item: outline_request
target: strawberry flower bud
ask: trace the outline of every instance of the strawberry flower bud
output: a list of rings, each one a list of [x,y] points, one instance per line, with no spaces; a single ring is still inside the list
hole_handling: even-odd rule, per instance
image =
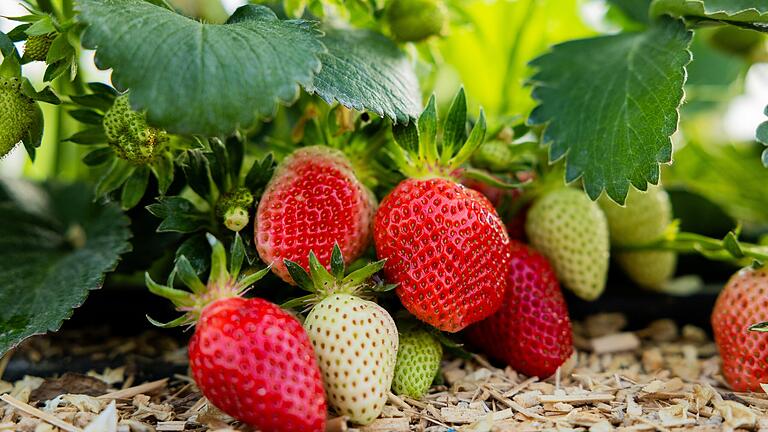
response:
[[[151,163],[164,148],[168,140],[166,132],[148,125],[144,114],[132,110],[129,103],[128,95],[122,95],[115,100],[114,104],[104,116],[103,123],[108,142],[113,148],[118,157],[138,165],[145,165]]]

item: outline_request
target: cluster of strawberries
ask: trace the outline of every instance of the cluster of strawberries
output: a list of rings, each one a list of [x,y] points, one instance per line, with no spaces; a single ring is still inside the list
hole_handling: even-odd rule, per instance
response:
[[[228,255],[220,241],[209,235],[212,251],[209,282],[200,281],[187,260],[181,256],[166,286],[146,278],[151,291],[169,299],[186,314],[169,325],[197,324],[189,348],[190,368],[200,389],[212,403],[230,415],[264,431],[323,431],[328,405],[357,424],[367,424],[376,419],[384,408],[389,390],[419,398],[427,391],[439,370],[442,348],[439,332],[462,332],[469,344],[527,375],[550,377],[573,353],[571,323],[558,280],[585,300],[597,298],[604,289],[611,243],[631,242],[659,236],[671,221],[669,198],[660,187],[630,198],[634,203],[623,208],[609,202],[594,203],[578,190],[562,186],[539,194],[531,205],[504,223],[494,206],[505,193],[514,200],[518,193],[495,190],[473,183],[461,184],[461,167],[484,140],[485,126],[482,111],[472,131],[467,132],[463,94],[452,105],[440,141],[433,99],[417,123],[395,127],[389,154],[406,177],[377,205],[374,195],[360,182],[350,161],[338,150],[320,146],[299,148],[279,165],[257,205],[254,239],[260,258],[271,266],[251,275],[240,272],[246,251],[238,233]],[[638,284],[659,289],[675,270],[674,252],[625,252],[616,258]],[[281,307],[259,298],[244,299],[241,294],[270,270],[287,282],[309,292]],[[395,321],[386,309],[374,302],[376,294],[393,288],[409,316]],[[378,261],[368,262],[362,258],[373,241]],[[285,309],[293,307],[307,313],[301,322]],[[172,288],[176,277],[190,288],[190,292]]]

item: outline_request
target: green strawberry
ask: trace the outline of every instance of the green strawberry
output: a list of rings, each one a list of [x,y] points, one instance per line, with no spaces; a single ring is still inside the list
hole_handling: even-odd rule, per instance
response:
[[[250,191],[244,187],[240,187],[232,191],[221,195],[216,204],[216,215],[221,218],[225,226],[229,229],[236,232],[240,231],[248,224],[250,216],[250,210],[254,202],[254,198]]]
[[[671,202],[664,188],[651,186],[646,193],[632,189],[629,193],[624,207],[620,206],[605,196],[600,198],[599,203],[607,218],[610,231],[611,243],[617,246],[628,244],[646,242],[656,239],[662,236],[672,220]],[[675,253],[670,251],[643,251],[641,252],[623,252],[616,255],[616,259],[631,279],[639,285],[648,288],[658,290],[662,289],[675,272],[677,258]]]
[[[344,276],[344,262],[337,244],[331,255],[330,273],[312,252],[309,258],[310,275],[297,263],[285,259],[285,265],[294,281],[300,286],[314,293],[306,301],[310,302],[319,301],[310,311],[304,323],[304,327],[315,349],[323,379],[328,402],[341,415],[347,416],[351,421],[362,425],[369,424],[379,416],[385,405],[394,374],[398,348],[398,331],[393,319],[386,310],[374,302],[361,298],[358,294],[361,290],[376,286],[368,280],[383,267],[385,261],[378,261]]]
[[[53,41],[56,37],[56,32],[43,35],[33,35],[28,38],[25,44],[23,58],[32,61],[45,61],[49,50]]]
[[[392,386],[392,390],[397,394],[403,394],[419,400],[426,393],[439,370],[443,351],[441,343],[430,333],[422,329],[408,329],[399,334],[399,347]]]
[[[21,141],[26,137],[30,127],[33,123],[36,106],[34,101],[21,93],[21,80],[17,78],[0,78],[0,158],[4,157]]]
[[[480,146],[476,152],[472,155],[472,163],[478,167],[485,168],[495,172],[499,172],[508,171],[509,166],[513,161],[513,153],[508,144],[501,141],[489,141]]]
[[[103,119],[103,124],[108,142],[113,148],[118,157],[138,165],[144,165],[152,162],[158,154],[162,152],[168,140],[166,132],[148,125],[145,114],[131,110],[127,93],[116,98],[112,107],[108,110]]]
[[[448,15],[445,5],[439,0],[390,0],[386,10],[386,17],[393,35],[400,42],[417,42],[432,36],[443,34],[448,23]]]
[[[571,290],[578,296],[586,300],[595,300],[604,291],[609,261],[609,238],[606,217],[598,205],[592,201],[580,190],[569,188],[561,188],[550,192],[537,199],[529,210],[526,223],[526,231],[531,244],[549,260],[565,287]]]

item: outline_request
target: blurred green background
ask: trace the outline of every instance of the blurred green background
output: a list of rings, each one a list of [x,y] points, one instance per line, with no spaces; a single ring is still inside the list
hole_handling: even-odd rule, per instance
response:
[[[768,171],[760,163],[761,146],[754,141],[754,130],[764,118],[763,110],[768,101],[768,43],[764,34],[735,28],[715,27],[698,30],[692,48],[695,59],[688,69],[685,103],[681,110],[680,128],[675,137],[675,164],[665,168],[662,180],[667,187],[685,189],[707,197],[748,228],[760,232],[768,223]],[[439,104],[446,105],[459,86],[466,88],[473,113],[482,104],[488,115],[491,128],[527,117],[534,104],[525,80],[532,74],[527,63],[553,44],[572,39],[632,29],[632,24],[605,0],[452,0],[447,3],[452,17],[448,36],[405,47],[417,67],[424,95],[436,93]],[[80,161],[85,151],[82,147],[62,140],[76,131],[77,125],[62,111],[66,108],[44,105],[47,132],[36,163],[30,163],[21,145],[0,162],[0,175],[40,179],[51,178],[92,180],[93,172]],[[213,22],[222,21],[245,0],[174,0],[174,4],[190,15]],[[98,71],[93,64],[93,52],[84,51],[80,63],[85,80],[109,82],[109,71]],[[0,16],[15,16],[25,13],[16,0],[3,0],[0,4]],[[40,86],[43,72],[42,64],[33,63],[25,66],[24,74]],[[9,31],[15,24],[7,19],[0,17],[0,30]]]

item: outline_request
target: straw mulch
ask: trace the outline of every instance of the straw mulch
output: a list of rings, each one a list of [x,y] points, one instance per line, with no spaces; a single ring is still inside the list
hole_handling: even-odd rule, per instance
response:
[[[735,393],[729,390],[719,371],[720,362],[715,346],[702,329],[686,325],[681,330],[671,321],[663,320],[652,323],[648,328],[632,332],[624,331],[625,320],[620,314],[605,314],[592,317],[574,327],[576,353],[555,376],[543,381],[523,376],[508,368],[498,368],[481,357],[447,360],[443,364],[441,380],[422,401],[391,395],[381,417],[371,425],[360,427],[346,423],[342,417],[329,420],[328,430],[336,431],[540,431],[675,431],[768,430],[768,393]],[[163,380],[137,384],[131,367],[121,367],[82,375],[70,374],[46,379],[28,376],[13,383],[0,380],[0,431],[144,432],[155,431],[244,431],[249,430],[206,403],[188,376],[178,374]],[[157,346],[150,338],[111,343],[107,351],[93,351],[96,356],[111,356],[112,350],[135,351]],[[44,338],[38,338],[22,347],[15,356],[45,356],[45,349],[56,349]],[[165,354],[166,360],[184,362],[183,348],[179,347]]]

